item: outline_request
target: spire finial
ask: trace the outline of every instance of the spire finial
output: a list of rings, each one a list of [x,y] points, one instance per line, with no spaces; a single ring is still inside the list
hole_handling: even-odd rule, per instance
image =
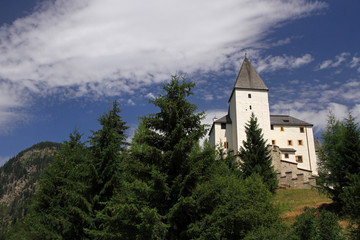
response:
[[[245,51],[245,58],[247,58],[247,53]]]

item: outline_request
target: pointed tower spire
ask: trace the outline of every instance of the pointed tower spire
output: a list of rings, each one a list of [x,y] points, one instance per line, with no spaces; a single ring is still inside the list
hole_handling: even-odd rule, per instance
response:
[[[236,81],[234,87],[234,89],[245,89],[268,90],[267,86],[265,84],[259,75],[253,67],[245,54],[245,57]]]

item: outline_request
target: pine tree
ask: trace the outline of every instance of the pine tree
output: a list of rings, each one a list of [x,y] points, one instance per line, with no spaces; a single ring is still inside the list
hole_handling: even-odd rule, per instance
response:
[[[319,168],[319,176],[317,180],[317,184],[320,189],[327,192],[340,207],[344,204],[340,197],[346,187],[351,186],[351,176],[355,174],[355,175],[360,173],[360,132],[353,117],[349,114],[348,118],[343,121],[345,122],[340,122],[332,115],[329,116],[327,128],[322,137],[324,142],[320,150],[319,159],[320,159]]]
[[[188,102],[187,98],[193,94],[192,89],[195,85],[184,78],[177,76],[173,76],[171,81],[164,85],[165,95],[159,95],[156,99],[149,101],[160,109],[160,112],[143,117],[138,129],[133,139],[132,145],[130,149],[131,160],[128,168],[135,178],[134,186],[142,186],[142,188],[136,190],[139,197],[145,199],[149,208],[156,210],[164,225],[159,225],[163,232],[167,232],[167,239],[177,239],[181,232],[185,231],[187,222],[178,221],[177,218],[169,219],[169,214],[180,198],[190,196],[197,183],[203,169],[197,169],[198,173],[194,172],[196,163],[200,159],[195,159],[190,156],[193,148],[197,146],[199,139],[205,135],[206,131],[205,126],[200,123],[204,117],[204,113],[195,113],[197,106]],[[135,185],[141,181],[142,185]],[[147,191],[142,190],[144,187]]]
[[[87,219],[83,217],[90,213],[90,207],[86,199],[86,194],[89,187],[85,184],[89,176],[87,150],[84,144],[80,141],[81,135],[76,131],[70,135],[70,141],[64,143],[62,148],[52,165],[45,171],[40,182],[30,209],[30,213],[25,220],[26,225],[25,228],[29,230],[31,238],[36,239],[82,239],[87,237],[84,232],[84,228],[88,226]]]
[[[122,120],[120,116],[120,110],[116,101],[115,101],[111,109],[99,118],[99,121],[102,127],[100,130],[94,132],[90,140],[90,147],[91,161],[90,165],[91,171],[91,176],[90,181],[91,185],[89,193],[89,202],[92,212],[90,216],[91,220],[91,225],[86,231],[93,239],[109,239],[109,233],[103,227],[103,222],[112,215],[111,214],[106,207],[109,201],[113,198],[115,194],[121,187],[121,172],[120,165],[124,157],[127,145],[125,132],[128,128]]]
[[[277,176],[274,169],[272,165],[272,159],[267,145],[263,137],[262,130],[258,124],[257,119],[253,112],[252,114],[249,123],[247,123],[245,127],[246,137],[246,141],[243,141],[243,147],[241,147],[239,155],[241,160],[240,161],[240,168],[244,176],[247,177],[255,173],[259,174],[270,191],[274,193],[278,185]]]

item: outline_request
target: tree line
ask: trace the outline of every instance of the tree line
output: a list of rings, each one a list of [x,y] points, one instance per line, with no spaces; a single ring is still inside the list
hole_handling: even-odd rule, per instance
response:
[[[333,230],[331,236],[340,236],[337,221],[329,221],[336,216],[330,213],[321,218],[309,211],[300,216],[293,230],[289,230],[281,221],[277,207],[270,202],[277,186],[277,181],[267,146],[254,114],[246,126],[247,139],[244,143],[238,155],[243,161],[237,161],[237,156],[218,152],[206,142],[201,147],[198,142],[207,132],[205,125],[201,124],[205,113],[197,111],[197,106],[188,101],[195,84],[179,76],[173,76],[170,82],[164,85],[164,95],[160,95],[150,102],[159,108],[159,112],[142,117],[138,127],[130,144],[126,142],[126,123],[122,120],[117,102],[103,115],[99,119],[101,129],[93,132],[88,141],[83,141],[80,133],[75,130],[64,143],[54,162],[44,173],[38,187],[27,216],[16,224],[3,238],[10,239],[311,239],[302,237],[303,229],[311,229],[322,224]],[[321,236],[323,232],[313,231],[317,239],[329,239],[329,235]],[[346,196],[357,189],[348,188],[345,192]],[[312,219],[311,225],[306,219]]]

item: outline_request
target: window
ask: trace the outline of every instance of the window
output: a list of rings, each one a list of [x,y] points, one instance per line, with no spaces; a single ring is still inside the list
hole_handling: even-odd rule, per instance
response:
[[[251,98],[251,94],[248,94],[248,98]]]
[[[252,106],[250,104],[249,109],[252,110]]]
[[[284,127],[282,125],[280,128],[280,131],[284,131]]]
[[[300,133],[304,133],[304,127],[299,127]]]
[[[302,140],[298,140],[298,145],[302,146],[303,145],[303,141]]]
[[[289,158],[289,154],[287,153],[285,153],[284,156],[284,158],[288,159]]]
[[[226,129],[226,123],[221,123],[221,129]]]
[[[271,130],[274,130],[274,126],[272,124],[271,126]]]
[[[294,145],[293,144],[292,140],[288,140],[288,145],[290,146]]]
[[[276,140],[272,140],[272,145],[276,145]]]
[[[224,143],[224,148],[227,149],[228,149],[228,142],[226,140]]]
[[[298,155],[297,157],[296,155],[296,162],[300,163],[304,162],[303,161],[302,155]]]

